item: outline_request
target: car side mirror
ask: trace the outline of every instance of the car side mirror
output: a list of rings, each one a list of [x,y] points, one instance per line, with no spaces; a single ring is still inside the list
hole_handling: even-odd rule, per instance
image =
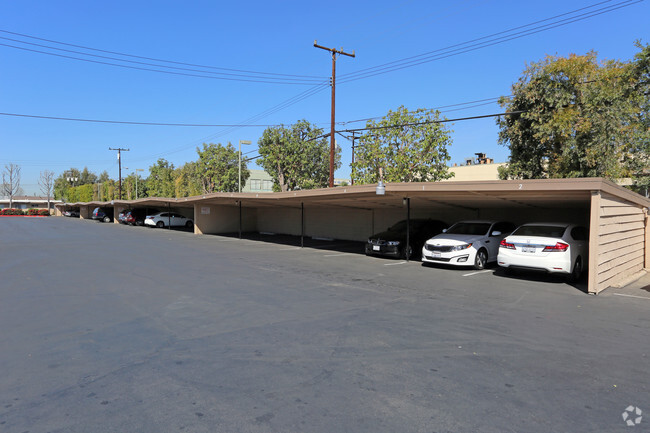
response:
[[[492,236],[498,236],[502,234],[502,232],[498,231],[493,231],[491,235]]]

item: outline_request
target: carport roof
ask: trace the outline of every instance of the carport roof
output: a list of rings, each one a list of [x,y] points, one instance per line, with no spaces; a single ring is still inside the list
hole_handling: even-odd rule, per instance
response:
[[[403,198],[410,198],[412,203],[420,207],[461,207],[470,209],[498,207],[547,208],[558,208],[588,206],[593,191],[605,192],[643,207],[650,207],[650,200],[610,181],[602,178],[575,178],[573,179],[539,179],[531,180],[438,182],[389,183],[385,187],[385,195],[376,195],[376,184],[348,186],[320,189],[270,193],[216,193],[184,198],[145,198],[137,200],[118,200],[107,202],[67,203],[67,206],[110,206],[191,207],[195,205],[238,205],[240,200],[243,207],[300,207],[301,203],[307,206],[338,207],[373,209],[396,207],[402,207]]]

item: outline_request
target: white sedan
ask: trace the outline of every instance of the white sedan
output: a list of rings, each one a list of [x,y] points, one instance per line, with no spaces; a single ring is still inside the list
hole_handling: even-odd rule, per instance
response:
[[[171,212],[160,212],[153,215],[147,215],[143,223],[147,226],[151,226],[161,228],[169,226],[174,227],[186,227],[190,228],[193,224],[192,220],[180,214]]]
[[[449,229],[427,241],[422,250],[422,262],[427,263],[440,263],[459,266],[472,266],[476,269],[482,269],[490,262],[496,262],[500,241],[514,230],[515,225],[509,222],[479,221],[462,221],[454,224]]]
[[[504,268],[543,271],[550,273],[559,273],[568,275],[571,282],[575,282],[580,278],[587,263],[588,253],[588,232],[586,228],[574,224],[554,223],[529,223],[518,227],[513,233],[502,240],[500,245],[498,257],[498,264]]]

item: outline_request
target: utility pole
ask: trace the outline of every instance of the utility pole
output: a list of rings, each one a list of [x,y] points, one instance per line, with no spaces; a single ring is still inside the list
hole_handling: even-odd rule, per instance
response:
[[[110,148],[109,146],[109,150],[113,150],[118,152],[117,159],[118,159],[119,173],[119,194],[118,199],[121,200],[122,198],[122,186],[121,165],[121,151],[128,151],[131,149],[117,148]]]
[[[314,47],[322,49],[331,52],[332,58],[332,67],[331,86],[332,90],[331,97],[331,132],[330,137],[331,141],[330,150],[330,164],[329,183],[329,187],[334,187],[334,166],[335,144],[335,89],[336,67],[336,58],[337,54],[341,54],[355,58],[355,52],[349,53],[344,52],[342,48],[339,50],[318,45],[316,39],[314,42]]]
[[[355,160],[355,141],[356,137],[355,135],[356,131],[352,131],[352,164],[354,164]],[[351,173],[351,185],[354,185],[354,177]]]

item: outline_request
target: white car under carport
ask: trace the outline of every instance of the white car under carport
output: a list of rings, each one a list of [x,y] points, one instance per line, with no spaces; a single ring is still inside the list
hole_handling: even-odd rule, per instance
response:
[[[170,227],[192,227],[194,221],[180,214],[172,212],[160,212],[153,215],[146,216],[144,223],[146,226],[159,227],[157,228]]]
[[[529,223],[518,227],[513,233],[502,240],[500,244],[498,259],[499,266],[509,269],[529,270],[563,274],[567,275],[572,282],[579,280],[587,263],[588,249],[588,232],[586,228],[575,224],[557,223]]]
[[[422,250],[422,262],[427,263],[435,263],[459,266],[472,266],[476,269],[484,269],[487,264],[496,261],[500,242],[504,237],[512,232],[516,226],[512,223],[501,221],[497,222],[481,220],[457,222],[444,232],[428,240]]]

